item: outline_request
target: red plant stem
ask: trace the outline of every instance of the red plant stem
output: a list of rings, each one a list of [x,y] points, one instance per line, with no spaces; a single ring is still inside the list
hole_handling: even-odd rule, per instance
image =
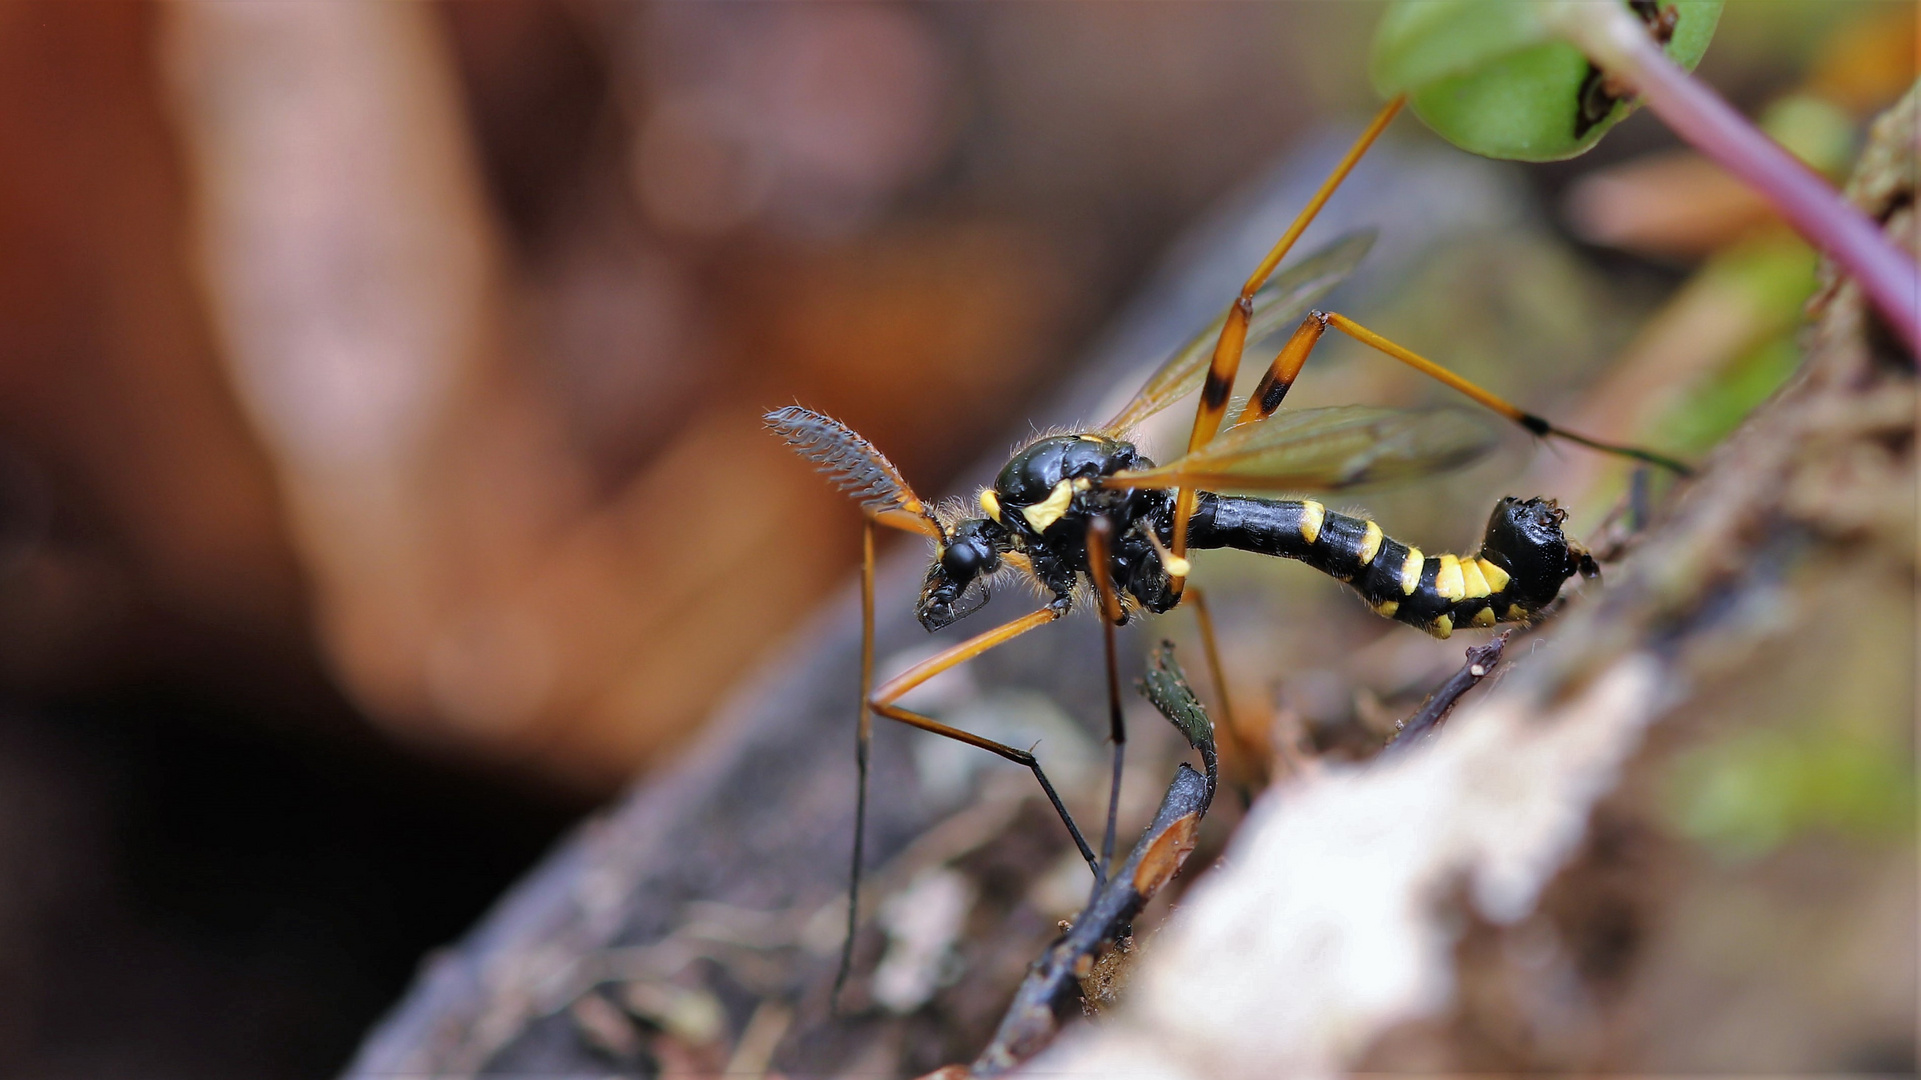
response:
[[[1576,3],[1555,4],[1558,27],[1603,69],[1635,90],[1650,109],[1682,138],[1761,192],[1808,241],[1836,261],[1862,288],[1914,354],[1921,357],[1921,268],[1887,238],[1874,221],[1850,204],[1824,180],[1746,120],[1711,89],[1674,63],[1620,3]]]

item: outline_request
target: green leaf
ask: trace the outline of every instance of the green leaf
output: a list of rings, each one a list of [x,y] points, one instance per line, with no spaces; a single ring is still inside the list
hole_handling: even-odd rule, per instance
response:
[[[1553,35],[1534,4],[1512,0],[1397,0],[1387,8],[1375,33],[1369,75],[1384,96],[1429,85],[1447,78],[1465,75],[1501,58],[1553,40]]]
[[[1411,109],[1438,134],[1464,149],[1485,156],[1534,161],[1556,160],[1581,154],[1634,108],[1624,100],[1578,135],[1581,90],[1589,75],[1589,60],[1574,46],[1553,36],[1548,16],[1555,6],[1585,0],[1393,0],[1376,31],[1370,70],[1374,83],[1384,96],[1406,91]],[[1685,69],[1693,69],[1705,51],[1720,16],[1723,0],[1663,0],[1661,8],[1675,10],[1674,33],[1664,51]]]
[[[1173,643],[1163,641],[1155,651],[1150,665],[1136,686],[1182,734],[1203,759],[1205,790],[1202,813],[1211,802],[1218,784],[1218,756],[1213,723],[1196,697],[1173,653]]]
[[[1139,688],[1161,713],[1179,730],[1191,746],[1209,756],[1214,752],[1213,725],[1204,708],[1195,696],[1182,669],[1174,657],[1172,644],[1164,641],[1155,651],[1152,665],[1144,672]]]

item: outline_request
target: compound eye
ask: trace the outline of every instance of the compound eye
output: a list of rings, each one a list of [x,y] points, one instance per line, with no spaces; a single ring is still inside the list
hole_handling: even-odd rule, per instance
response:
[[[961,540],[949,545],[941,557],[942,568],[954,579],[964,581],[979,573],[989,559],[989,553],[975,541]]]

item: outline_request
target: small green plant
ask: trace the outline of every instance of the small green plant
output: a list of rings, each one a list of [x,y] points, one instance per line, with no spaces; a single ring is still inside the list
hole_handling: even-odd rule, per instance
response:
[[[1832,187],[1688,73],[1706,49],[1723,7],[1714,0],[1393,0],[1377,29],[1371,68],[1376,87],[1386,95],[1405,94],[1419,117],[1458,147],[1487,156],[1539,161],[1570,157],[1585,151],[1636,104],[1644,104],[1683,139],[1762,193],[1797,231],[1852,276],[1912,354],[1921,348],[1921,272],[1910,255],[1897,249],[1870,219],[1844,200]]]
[[[1374,39],[1370,76],[1384,96],[1406,91],[1412,111],[1439,134],[1461,148],[1484,156],[1531,161],[1558,160],[1582,154],[1634,109],[1634,101],[1609,89],[1607,78],[1578,47],[1561,37],[1543,5],[1515,0],[1402,0],[1387,9]],[[1669,59],[1691,71],[1705,52],[1721,14],[1722,0],[1674,0],[1657,10],[1651,3],[1639,9]]]

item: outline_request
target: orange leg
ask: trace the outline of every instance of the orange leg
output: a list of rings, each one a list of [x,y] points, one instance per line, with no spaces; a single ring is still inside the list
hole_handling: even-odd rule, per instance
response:
[[[1226,317],[1201,394],[1188,448],[1190,453],[1209,442],[1219,430],[1239,366],[1252,313],[1252,299],[1301,234],[1404,104],[1405,98],[1398,95],[1383,108],[1248,279]],[[1177,558],[1185,555],[1187,525],[1195,505],[1195,492],[1188,487],[1178,489],[1172,551]],[[1174,578],[1176,592],[1181,588],[1183,578]]]
[[[1264,754],[1252,744],[1239,725],[1219,652],[1214,624],[1204,591],[1198,586],[1189,585],[1182,602],[1193,607],[1206,661],[1216,692],[1221,721],[1216,727],[1216,742],[1227,748],[1229,768],[1234,775],[1233,783],[1244,809],[1252,803],[1253,791],[1249,786],[1263,784],[1269,772]]]
[[[874,691],[867,700],[873,708],[894,702],[911,690],[939,674],[1011,640],[1031,630],[1061,618],[1062,611],[1049,607],[1033,612],[959,643],[917,664]]]
[[[1366,328],[1339,313],[1316,311],[1310,313],[1281,349],[1238,419],[1242,423],[1266,418],[1278,408],[1324,330],[1330,326],[1449,387],[1538,436],[1561,438],[1596,450],[1654,464],[1686,477],[1692,470],[1677,460],[1644,448],[1608,443],[1564,429],[1519,407],[1454,372]]]
[[[1214,685],[1223,722],[1238,741],[1239,731],[1232,707],[1228,688],[1218,650],[1213,622],[1204,592],[1197,585],[1187,591],[1192,601],[1201,637],[1205,657]]]
[[[1097,867],[1095,856],[1032,754],[947,725],[894,704],[902,695],[935,676],[1031,630],[1061,618],[1061,610],[1049,607],[1011,621],[960,643],[918,664],[890,681],[865,699],[868,708],[888,718],[986,750],[1033,771],[1090,866]]]
[[[847,933],[831,997],[837,1010],[840,991],[849,977],[859,916],[859,890],[863,867],[865,822],[873,713],[985,749],[1033,771],[1091,868],[1096,866],[1095,856],[1033,755],[949,726],[893,705],[899,697],[937,674],[1059,617],[1060,613],[1052,609],[1040,610],[967,640],[915,666],[876,691],[872,689],[874,660],[875,532],[878,526],[902,527],[885,518],[868,515],[864,526],[861,583],[862,621],[861,676],[857,739],[857,792],[855,834],[850,875]]]
[[[951,726],[896,705],[897,699],[927,680],[1035,628],[1059,619],[1061,611],[1046,607],[960,643],[914,666],[866,698],[864,703],[874,711],[890,719],[988,751],[1032,770],[1090,867],[1099,873],[1096,857],[1035,757],[1030,753]]]
[[[1517,423],[1537,436],[1556,437],[1602,452],[1647,462],[1669,470],[1681,476],[1691,475],[1692,470],[1684,464],[1668,456],[1639,447],[1608,443],[1558,427],[1545,419],[1525,411],[1441,366],[1367,329],[1338,313],[1327,313],[1325,317],[1329,325],[1443,383],[1493,411]]]
[[[1237,419],[1237,425],[1265,418],[1278,409],[1313,348],[1325,331],[1327,324],[1321,313],[1317,311],[1309,314],[1280,350]]]

